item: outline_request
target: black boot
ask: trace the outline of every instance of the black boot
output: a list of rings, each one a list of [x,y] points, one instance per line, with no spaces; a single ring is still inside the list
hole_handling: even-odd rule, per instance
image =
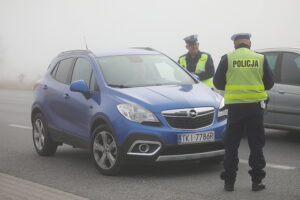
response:
[[[224,181],[224,190],[227,191],[234,191],[234,186],[236,174],[234,173],[222,172],[220,177],[222,181],[223,179]]]
[[[261,183],[257,183],[253,182],[252,185],[252,191],[260,191],[266,188],[266,186],[260,182]]]
[[[262,169],[258,169],[254,170],[252,169],[248,171],[251,176],[252,182],[252,191],[260,191],[266,188],[267,187],[263,184],[262,183],[262,179],[265,178],[266,174],[266,172]]]

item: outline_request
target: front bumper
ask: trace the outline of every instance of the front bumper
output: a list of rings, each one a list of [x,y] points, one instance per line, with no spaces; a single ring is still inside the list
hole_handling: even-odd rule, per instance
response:
[[[165,155],[159,156],[156,160],[156,162],[173,161],[190,160],[200,159],[214,157],[223,156],[225,154],[225,150],[218,150],[214,151],[199,153],[183,154],[175,155]]]
[[[190,160],[206,158],[212,157],[216,157],[224,155],[225,151],[224,150],[224,146],[221,140],[217,140],[213,142],[208,142],[195,144],[173,145],[164,145],[163,149],[158,153],[160,153],[156,159],[155,162],[169,161]]]
[[[219,157],[224,155],[224,146],[222,142],[222,137],[226,124],[226,120],[222,121],[201,129],[189,130],[172,128],[164,125],[157,127],[140,125],[140,124],[129,122],[123,124],[118,131],[119,140],[118,142],[121,148],[121,153],[125,162],[130,161],[141,163],[151,163],[169,161],[191,160],[214,157]],[[215,131],[215,141],[192,144],[178,144],[178,134],[187,133],[205,132],[208,131]],[[148,153],[139,152],[139,144],[147,144],[150,149]],[[128,126],[124,126],[124,124],[128,124]]]
[[[165,144],[162,139],[154,135],[147,134],[141,133],[136,133],[130,136],[122,147],[122,152],[124,160],[128,162],[135,162],[150,163],[172,161],[194,160],[198,159],[209,158],[223,156],[225,152],[223,143],[220,139],[213,142],[209,142],[194,144],[186,144],[182,145],[176,144]],[[152,145],[157,145],[157,149],[154,149],[148,153],[134,153],[133,149],[137,150],[136,146],[143,143]]]

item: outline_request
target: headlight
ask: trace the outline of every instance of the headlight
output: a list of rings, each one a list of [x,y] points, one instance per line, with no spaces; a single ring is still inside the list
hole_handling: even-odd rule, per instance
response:
[[[223,109],[225,106],[224,99],[223,97],[220,103],[219,108],[219,109]]]
[[[224,99],[223,97],[222,99],[219,106],[218,115],[218,120],[221,121],[226,119],[228,114],[228,111],[225,106]]]
[[[155,115],[151,112],[144,108],[136,105],[125,103],[127,104],[121,104],[117,105],[117,108],[120,113],[128,120],[140,123],[145,122],[159,122]]]

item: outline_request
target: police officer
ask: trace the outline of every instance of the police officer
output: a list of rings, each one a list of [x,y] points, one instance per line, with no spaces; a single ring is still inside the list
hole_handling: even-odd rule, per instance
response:
[[[180,57],[178,62],[181,66],[185,68],[190,72],[197,75],[200,78],[201,82],[202,82],[211,88],[213,88],[213,83],[212,78],[215,72],[213,61],[211,57],[208,53],[202,52],[201,53],[199,49],[198,36],[196,35],[192,35],[185,38],[183,39],[186,43],[186,47],[188,51],[188,53]]]
[[[224,136],[225,154],[223,166],[224,170],[221,174],[221,179],[225,181],[224,188],[227,191],[233,191],[236,177],[236,172],[238,169],[238,148],[244,131],[246,132],[250,149],[249,164],[251,168],[249,171],[252,181],[252,190],[257,192],[266,188],[262,181],[266,174],[264,168],[266,164],[263,152],[263,148],[265,144],[265,136],[263,122],[263,111],[265,107],[265,102],[268,97],[265,91],[271,89],[274,84],[273,74],[264,55],[256,53],[250,49],[251,45],[250,38],[252,34],[244,33],[240,33],[232,36],[231,38],[234,42],[235,50],[222,57],[213,81],[215,87],[220,90],[224,90],[224,96],[225,104],[228,109],[228,119],[226,132]]]

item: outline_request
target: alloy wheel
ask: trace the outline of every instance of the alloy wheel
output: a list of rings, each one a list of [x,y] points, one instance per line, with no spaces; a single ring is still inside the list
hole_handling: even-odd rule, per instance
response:
[[[109,131],[102,131],[98,133],[97,133],[94,140],[93,145],[93,154],[97,165],[103,169],[110,169],[115,165],[117,158],[117,146],[114,138]]]
[[[34,128],[33,132],[34,138],[34,142],[36,146],[37,149],[41,151],[43,149],[45,142],[45,135],[43,121],[42,123],[41,119],[36,119],[35,123],[34,124]]]

